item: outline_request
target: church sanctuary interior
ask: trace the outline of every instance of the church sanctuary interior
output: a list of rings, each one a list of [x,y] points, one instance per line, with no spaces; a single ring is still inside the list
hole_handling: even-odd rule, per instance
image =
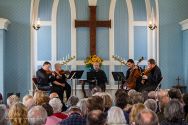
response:
[[[7,114],[8,119],[0,112],[0,117],[5,119],[0,121],[0,125],[77,125],[76,122],[80,125],[188,125],[188,49],[188,0],[0,0],[0,111]],[[177,112],[183,116],[177,116]],[[17,119],[21,116],[21,122]],[[41,120],[36,118],[41,116]],[[15,111],[24,113],[15,113]],[[174,113],[171,109],[175,109]]]

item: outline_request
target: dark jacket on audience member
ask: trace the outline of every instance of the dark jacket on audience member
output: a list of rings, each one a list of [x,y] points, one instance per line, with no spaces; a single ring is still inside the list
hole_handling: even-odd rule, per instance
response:
[[[67,119],[61,121],[59,125],[86,125],[86,121],[80,114],[76,113],[72,113]]]
[[[159,124],[162,125],[188,125],[188,123],[187,123],[184,121],[183,120],[174,122],[170,121],[172,122],[168,121],[164,120],[166,121],[163,121]]]

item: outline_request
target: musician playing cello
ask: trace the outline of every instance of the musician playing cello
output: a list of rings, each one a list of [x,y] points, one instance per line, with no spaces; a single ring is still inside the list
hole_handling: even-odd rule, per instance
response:
[[[156,65],[156,63],[154,59],[149,59],[148,62],[148,68],[144,71],[143,76],[142,85],[143,83],[142,87],[142,91],[153,91],[155,90],[162,79],[162,76],[160,68]]]
[[[138,91],[139,91],[139,90],[141,87],[141,77],[142,79],[141,74],[141,69],[136,65],[135,64],[133,59],[128,59],[126,65],[127,63],[128,69],[126,73],[126,82],[125,82],[127,89],[134,89]]]

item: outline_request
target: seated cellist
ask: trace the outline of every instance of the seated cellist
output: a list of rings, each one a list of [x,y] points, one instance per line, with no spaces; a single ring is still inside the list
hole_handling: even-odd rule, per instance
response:
[[[141,76],[141,72],[140,68],[136,65],[135,64],[133,59],[128,59],[127,62],[128,69],[126,73],[126,80],[125,84],[128,90],[129,89],[134,89],[138,91],[139,91],[139,90],[141,86],[141,81],[142,77]]]

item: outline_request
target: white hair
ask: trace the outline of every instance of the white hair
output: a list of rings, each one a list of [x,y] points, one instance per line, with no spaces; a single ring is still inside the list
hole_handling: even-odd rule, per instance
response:
[[[8,97],[7,100],[7,105],[10,107],[16,103],[19,102],[19,97],[15,95],[12,95]]]
[[[108,125],[118,125],[116,124],[121,125],[127,125],[127,121],[126,120],[122,109],[118,107],[114,106],[110,108],[108,112],[107,121]]]
[[[149,109],[155,112],[157,111],[157,102],[153,99],[147,99],[144,103],[145,106]]]
[[[45,109],[41,106],[35,106],[31,108],[28,113],[28,119],[29,125],[44,125],[46,123],[47,117],[47,113]]]
[[[50,100],[49,103],[53,109],[53,113],[56,113],[61,112],[63,104],[62,106],[62,104],[60,99],[58,98],[54,98]]]

